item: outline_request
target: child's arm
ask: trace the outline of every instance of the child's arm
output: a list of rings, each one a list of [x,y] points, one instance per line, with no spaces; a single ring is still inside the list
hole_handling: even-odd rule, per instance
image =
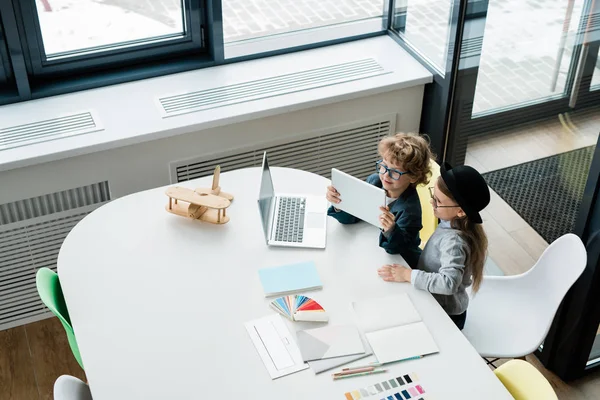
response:
[[[416,288],[427,291],[431,293],[445,295],[451,295],[456,293],[463,279],[465,268],[466,254],[462,242],[456,237],[443,239],[440,243],[440,268],[437,273],[418,270],[412,270],[410,280]]]
[[[341,210],[337,211],[334,208],[334,206],[331,206],[328,210],[327,215],[328,215],[334,218],[339,222],[343,224],[351,224],[356,223],[360,221],[360,219],[346,212]]]
[[[419,231],[422,229],[421,216],[405,211],[398,218],[395,222],[395,226],[388,232],[381,232],[379,238],[379,245],[390,254],[397,254],[401,252],[401,250],[411,247],[418,246]]]

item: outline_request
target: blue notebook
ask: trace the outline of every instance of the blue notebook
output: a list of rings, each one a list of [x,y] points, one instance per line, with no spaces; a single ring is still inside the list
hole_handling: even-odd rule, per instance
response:
[[[322,288],[322,284],[318,275],[314,262],[306,262],[269,268],[264,268],[259,270],[259,277],[263,287],[266,297],[273,296],[278,296],[290,294],[296,292],[318,289]]]

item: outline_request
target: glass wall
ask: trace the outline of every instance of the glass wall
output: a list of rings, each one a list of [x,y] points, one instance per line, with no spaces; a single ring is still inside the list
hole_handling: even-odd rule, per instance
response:
[[[552,97],[563,97],[567,84],[567,80],[585,0],[534,0],[530,1],[514,0],[496,0],[489,1],[473,110],[474,116],[492,112],[502,109],[519,107],[525,103],[544,101]]]
[[[600,90],[600,64],[599,62],[594,70],[594,72],[592,77],[591,86],[592,90]]]
[[[442,75],[446,70],[446,65],[452,13],[454,1],[450,0],[396,0],[394,7],[394,16],[391,27],[409,44],[435,67]]]
[[[518,275],[530,270],[536,263],[549,244],[567,233],[577,233],[586,244],[589,233],[582,225],[590,222],[590,185],[596,185],[600,160],[596,152],[600,131],[600,92],[598,88],[598,48],[600,37],[596,34],[600,3],[595,0],[534,0],[530,1],[499,0],[488,2],[487,11],[466,18],[461,46],[460,61],[456,70],[456,84],[448,110],[449,114],[446,159],[452,163],[471,165],[482,173],[491,191],[491,202],[482,213],[489,244],[485,275]],[[564,305],[566,311],[558,316],[544,342],[544,348],[536,354],[545,366],[565,380],[583,375],[591,346],[590,338],[596,334],[596,320],[586,314],[581,318],[581,304],[593,294],[586,287],[586,280],[579,280],[577,289],[568,293]],[[600,343],[591,350],[591,357],[600,357]],[[596,304],[585,304],[586,308],[596,308]]]

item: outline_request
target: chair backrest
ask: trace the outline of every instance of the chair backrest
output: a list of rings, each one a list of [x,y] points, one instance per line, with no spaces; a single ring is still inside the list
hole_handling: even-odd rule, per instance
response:
[[[91,392],[88,385],[79,379],[75,377],[67,375],[62,375],[55,381],[54,388],[54,400],[92,400]]]
[[[79,350],[71,324],[70,319],[60,283],[58,275],[49,268],[40,268],[36,275],[36,284],[39,295],[42,301],[61,322],[66,332],[69,344],[74,356],[81,367],[83,368],[83,364],[81,358]]]
[[[494,372],[499,379],[515,400],[558,400],[556,394],[547,380],[535,367],[523,360],[510,360],[496,369]]]
[[[436,181],[440,175],[440,167],[433,159],[429,161],[432,174],[429,183],[425,185],[421,185],[417,186],[417,191],[421,205],[422,213],[422,223],[423,227],[420,232],[421,244],[421,248],[423,248],[427,241],[431,236],[437,227],[438,221],[433,212],[433,209],[430,203],[430,195],[429,188],[434,187]]]
[[[587,263],[587,255],[585,247],[580,238],[573,234],[564,234],[549,245],[532,268],[522,275],[521,284],[530,291],[536,291],[538,302],[542,301],[545,309],[551,312],[548,318],[552,319],[557,309],[567,292],[584,271]]]
[[[523,274],[503,277],[487,277],[482,284],[480,291],[482,295],[487,291],[503,293],[504,298],[498,299],[497,307],[502,307],[506,310],[518,310],[527,309],[528,319],[518,321],[519,341],[536,340],[527,344],[537,347],[547,334],[559,306],[568,291],[585,269],[587,261],[586,250],[580,238],[573,234],[567,234],[560,237],[549,245],[532,268]]]

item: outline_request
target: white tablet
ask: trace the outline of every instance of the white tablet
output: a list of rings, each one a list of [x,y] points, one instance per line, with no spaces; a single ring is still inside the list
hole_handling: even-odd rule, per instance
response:
[[[332,185],[340,194],[341,203],[333,206],[350,214],[379,228],[381,228],[379,217],[382,213],[380,207],[385,205],[385,192],[384,190],[336,169],[332,167]]]

